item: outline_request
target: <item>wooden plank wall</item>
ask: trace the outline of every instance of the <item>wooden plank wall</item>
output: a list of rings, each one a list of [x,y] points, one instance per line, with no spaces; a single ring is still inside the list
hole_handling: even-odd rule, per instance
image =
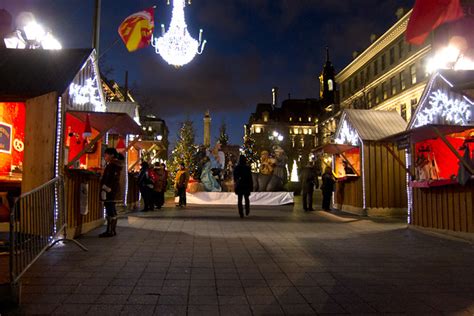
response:
[[[54,178],[55,151],[56,139],[58,97],[56,92],[52,92],[26,101],[25,151],[24,152],[22,187],[22,194],[34,189]]]
[[[456,185],[451,185],[439,187],[425,188],[413,188],[413,200],[412,223],[414,225],[430,228],[443,229],[457,232],[474,233],[474,181],[471,180],[466,186]]]
[[[335,200],[337,204],[344,205],[348,205],[361,208],[363,207],[362,192],[362,177],[356,178],[358,179],[342,182],[337,182],[336,187]]]
[[[399,164],[385,147],[379,143],[369,142],[364,142],[364,159],[366,186],[366,208],[407,208],[406,178],[406,173],[403,167]],[[405,150],[397,150],[396,146],[389,145],[403,162],[405,162]]]
[[[81,225],[94,222],[103,218],[103,209],[102,202],[100,202],[100,176],[96,175],[89,175],[84,173],[72,171],[66,171],[65,176],[65,203],[66,207],[68,228],[76,228],[75,235],[80,235],[81,231]],[[81,183],[89,183],[89,191],[88,204],[89,212],[85,216],[80,214],[80,187]]]

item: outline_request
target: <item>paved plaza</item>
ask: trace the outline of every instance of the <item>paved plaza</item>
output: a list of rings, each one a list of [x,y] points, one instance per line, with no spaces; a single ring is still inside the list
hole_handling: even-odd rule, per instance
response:
[[[298,206],[266,207],[254,208],[249,218],[239,219],[236,209],[228,207],[192,207],[177,209],[171,205],[163,210],[147,213],[134,213],[120,219],[117,236],[113,238],[97,238],[100,228],[78,239],[89,248],[89,252],[83,252],[71,243],[57,247],[45,254],[29,271],[23,281],[23,301],[21,308],[4,314],[21,314],[162,315],[282,315],[357,314],[474,315],[474,246],[468,243],[429,236],[407,228],[403,221],[387,220],[373,220],[323,212],[303,213]]]

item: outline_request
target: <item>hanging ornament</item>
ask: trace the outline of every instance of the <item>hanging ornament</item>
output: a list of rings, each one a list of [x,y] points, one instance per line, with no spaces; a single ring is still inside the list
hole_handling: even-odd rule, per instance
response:
[[[116,150],[119,152],[123,152],[126,148],[125,143],[123,138],[119,137],[118,140],[116,147]]]
[[[85,124],[85,128],[83,134],[83,138],[91,137],[92,136],[92,132],[90,122],[90,118],[88,113],[86,116]]]
[[[199,36],[199,40],[195,40],[188,32],[184,14],[185,0],[172,0],[172,16],[169,29],[165,33],[165,28],[164,24],[161,25],[162,31],[162,37],[152,39],[152,46],[155,47],[155,52],[161,55],[164,60],[169,64],[178,67],[182,66],[192,61],[196,54],[201,54],[204,49],[207,40],[202,41],[202,28],[200,31]]]

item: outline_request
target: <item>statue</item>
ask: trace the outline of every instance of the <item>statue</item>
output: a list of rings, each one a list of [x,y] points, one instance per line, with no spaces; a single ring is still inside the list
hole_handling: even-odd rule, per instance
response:
[[[275,146],[273,155],[271,157],[268,151],[262,151],[260,161],[260,173],[253,173],[254,187],[254,191],[268,192],[272,192],[279,191],[283,190],[284,185],[287,181],[287,171],[286,169],[287,157],[283,149],[279,146]]]

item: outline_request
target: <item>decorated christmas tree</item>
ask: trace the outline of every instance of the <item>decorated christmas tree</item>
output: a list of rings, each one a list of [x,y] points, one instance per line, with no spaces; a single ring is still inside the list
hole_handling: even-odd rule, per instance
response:
[[[224,123],[222,123],[219,130],[219,135],[218,140],[220,143],[220,144],[224,146],[228,144],[229,137],[226,132],[226,124]]]
[[[181,162],[183,162],[188,170],[194,170],[194,165],[193,157],[197,149],[195,142],[195,133],[192,121],[188,120],[183,122],[177,136],[177,140],[176,145],[171,154],[168,163],[168,169],[172,180],[175,176]]]
[[[259,158],[258,154],[255,149],[255,140],[249,135],[245,135],[244,137],[244,141],[242,149],[242,153],[247,159],[248,164],[249,164],[254,172],[257,170],[258,166]]]

